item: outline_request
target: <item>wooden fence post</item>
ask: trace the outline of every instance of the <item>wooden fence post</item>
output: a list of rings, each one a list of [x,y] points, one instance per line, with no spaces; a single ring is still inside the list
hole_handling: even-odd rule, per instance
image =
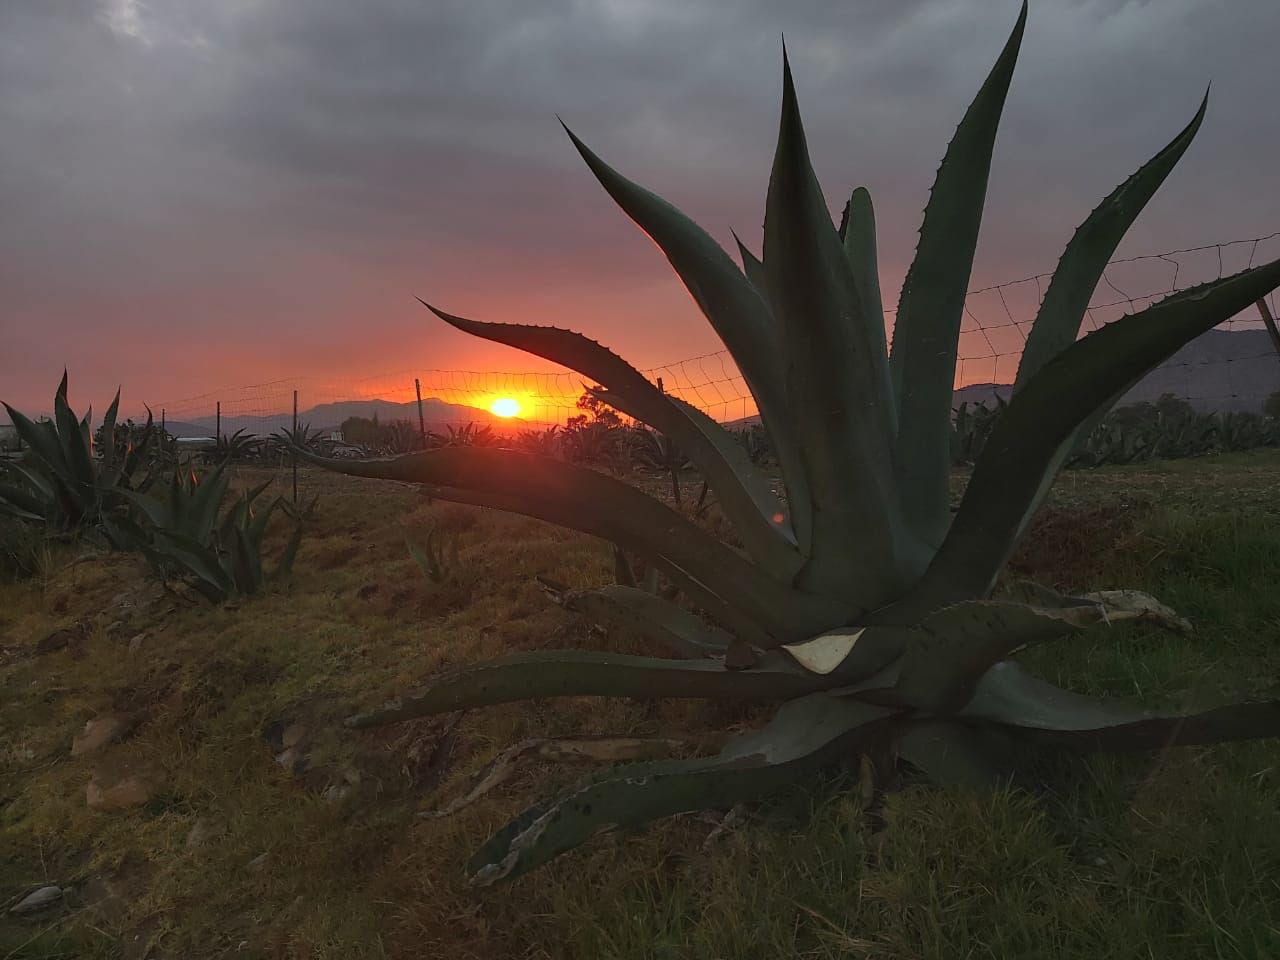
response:
[[[414,378],[417,408],[419,420],[422,447],[425,451],[428,447],[422,398],[419,378]]]
[[[1270,337],[1278,358],[1280,358],[1280,331],[1277,327],[1277,322],[1264,298],[1259,298],[1256,303],[1259,312]]]
[[[298,503],[298,464],[296,451],[292,457],[292,498],[295,505]],[[297,437],[298,423],[298,392],[295,388],[293,396],[292,426],[294,437],[294,442],[295,446],[299,442]]]

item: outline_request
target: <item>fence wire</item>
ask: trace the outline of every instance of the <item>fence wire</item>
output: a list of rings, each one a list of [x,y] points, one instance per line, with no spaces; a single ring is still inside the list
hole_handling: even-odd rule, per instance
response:
[[[224,435],[240,429],[255,433],[268,433],[291,423],[296,390],[300,420],[318,428],[337,428],[349,415],[418,421],[417,390],[421,389],[423,417],[429,430],[497,420],[490,412],[499,400],[514,401],[519,413],[510,423],[524,428],[561,424],[578,413],[585,380],[574,372],[475,371],[409,368],[362,378],[293,378],[149,404],[177,434],[212,434],[218,422]],[[1204,410],[1260,411],[1269,395],[1280,389],[1280,359],[1257,310],[1250,308],[1184,348],[1146,377],[1122,402],[1153,400],[1168,393]],[[1109,263],[1086,314],[1083,332],[1089,332],[1180,290],[1280,257],[1280,233],[1119,259]],[[1048,287],[1050,272],[972,290],[966,298],[954,384],[958,399],[987,400],[1014,380],[1026,337]],[[755,417],[756,405],[730,354],[722,350],[641,371],[668,393],[693,404],[723,424]],[[894,310],[885,314],[886,332],[892,337]]]

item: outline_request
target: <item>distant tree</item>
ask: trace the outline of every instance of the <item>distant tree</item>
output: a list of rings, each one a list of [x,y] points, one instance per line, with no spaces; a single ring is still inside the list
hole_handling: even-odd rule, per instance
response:
[[[376,411],[372,419],[358,416],[349,417],[340,424],[340,429],[346,442],[369,446],[380,446],[384,438],[384,429],[378,421]]]

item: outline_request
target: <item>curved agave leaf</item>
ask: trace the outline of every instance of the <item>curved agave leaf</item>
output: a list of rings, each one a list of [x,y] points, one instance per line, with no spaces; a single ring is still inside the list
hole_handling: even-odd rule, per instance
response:
[[[800,585],[819,593],[849,597],[862,608],[876,607],[897,594],[919,571],[905,554],[908,543],[900,534],[900,512],[894,481],[886,357],[878,345],[880,317],[869,323],[858,288],[811,165],[790,68],[784,53],[784,89],[779,133],[766,204],[763,262],[773,309],[785,335],[787,354],[786,390],[813,497],[813,546]]]
[[[619,206],[660,247],[701,310],[733,356],[756,401],[762,418],[775,438],[779,461],[789,494],[797,537],[802,550],[807,553],[811,528],[809,483],[794,432],[796,425],[788,407],[781,360],[787,348],[766,300],[712,237],[667,201],[622,176],[593,152],[565,126],[566,132],[594,175]]]
[[[815,695],[785,703],[765,728],[734,739],[714,758],[679,761],[660,761],[620,767],[585,782],[553,802],[530,809],[491,838],[469,861],[468,871],[473,883],[484,885],[517,876],[577,846],[601,829],[634,825],[689,810],[731,805],[780,789],[799,776],[832,762],[878,731],[893,711],[854,701]]]
[[[634,587],[611,585],[598,590],[568,593],[563,600],[565,606],[634,632],[644,638],[667,647],[680,656],[693,659],[725,655],[734,636],[706,624],[691,612],[648,592]]]
[[[793,667],[779,655],[763,657],[755,668],[728,671],[722,663],[705,660],[681,660],[570,650],[515,654],[489,663],[464,668],[444,676],[422,690],[346,720],[349,727],[364,728],[428,715],[522,700],[572,696],[611,696],[731,699],[787,699],[813,692],[831,684]]]
[[[602,398],[624,413],[655,428],[667,436],[694,461],[720,500],[721,506],[750,555],[776,578],[788,583],[803,563],[803,556],[797,551],[786,509],[771,490],[766,478],[755,469],[732,437],[701,411],[664,394],[636,369],[604,346],[576,332],[552,327],[474,321],[448,314],[420,300],[429,310],[458,330],[540,356],[579,372],[607,388]]]
[[[49,421],[32,421],[19,411],[7,404],[3,404],[13,426],[21,439],[44,465],[64,481],[70,483],[73,479],[66,464],[56,427]]]
[[[171,565],[176,563],[197,579],[196,587],[218,603],[234,592],[236,585],[230,574],[222,567],[215,552],[204,544],[192,538],[170,530],[155,530],[154,535],[155,547],[146,549],[157,554]]]
[[[828,625],[836,612],[820,598],[805,595],[772,578],[679,513],[622,481],[583,467],[520,451],[480,447],[447,447],[386,460],[369,461],[323,458],[297,447],[299,457],[340,473],[428,485],[440,497],[521,513],[594,535],[655,561],[667,561],[783,642]]]
[[[995,137],[1023,34],[1027,12],[1025,1],[1017,23],[997,62],[963,118],[941,164],[925,213],[918,248],[904,281],[894,331],[890,368],[899,403],[897,465],[904,507],[915,533],[930,545],[941,544],[949,523],[949,440],[956,360],[963,309],[978,237]]]
[[[871,195],[865,187],[857,187],[844,209],[839,233],[862,303],[868,329],[874,340],[873,351],[879,355],[887,357],[888,353],[884,322],[884,313],[879,276],[875,216]],[[890,435],[896,437],[898,412],[896,399],[888,405]],[[883,389],[885,396],[894,397],[887,363],[881,366],[884,380]]]
[[[80,421],[71,410],[67,401],[67,375],[65,371],[54,401],[54,415],[64,463],[68,473],[68,480],[87,510],[91,510],[96,497],[96,477],[93,461]]]
[[[1056,268],[1024,347],[1013,391],[1015,396],[1043,365],[1075,341],[1093,293],[1109,261],[1128,229],[1183,155],[1200,128],[1207,106],[1207,92],[1194,118],[1173,140],[1107,197],[1075,232]]]
[[[750,251],[734,231],[733,236],[738,249],[745,276],[766,303],[769,302],[768,286],[767,279],[762,262]]]
[[[1013,774],[1012,754],[1014,745],[1008,735],[986,724],[949,720],[906,721],[895,734],[894,747],[897,755],[919,770],[936,783],[958,785],[981,789],[991,789],[1009,781]]]
[[[115,467],[117,456],[117,449],[115,433],[121,391],[119,387],[105,414],[102,429],[103,442],[101,454],[103,469],[109,469]]]
[[[1188,715],[1151,710],[1123,702],[1098,699],[1067,691],[1037,678],[1008,660],[993,667],[979,683],[975,695],[960,715],[990,720],[1016,729],[1019,734],[1077,749],[1117,751],[1158,749],[1166,746],[1202,744],[1280,736],[1280,700],[1235,704]]]
[[[901,673],[895,688],[903,703],[930,714],[950,714],[962,708],[972,697],[979,681],[996,662],[1029,645],[1065,636],[1083,625],[1075,608],[1064,610],[1037,609],[1019,604],[973,601],[944,608],[929,616],[912,635],[906,646]],[[1102,619],[1101,609],[1094,607],[1079,609],[1092,612],[1094,623]]]
[[[896,614],[908,620],[950,602],[982,596],[989,591],[1069,451],[1070,442],[1078,425],[1107,405],[1184,344],[1247,307],[1280,284],[1280,260],[1172,295],[1140,312],[1115,321],[1067,347],[1032,378],[999,418],[977,464],[944,544],[912,596],[897,606]]]
[[[45,504],[38,498],[25,489],[9,484],[0,484],[0,512],[22,519],[40,521],[45,520]]]

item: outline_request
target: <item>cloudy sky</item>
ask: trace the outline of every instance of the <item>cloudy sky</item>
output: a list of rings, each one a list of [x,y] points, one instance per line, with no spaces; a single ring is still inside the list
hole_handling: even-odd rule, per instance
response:
[[[432,323],[414,295],[476,319],[552,322],[587,330],[643,367],[705,352],[718,346],[663,259],[596,186],[555,121],[558,114],[613,165],[675,202],[726,242],[733,226],[757,249],[779,100],[781,37],[788,43],[819,175],[835,210],[859,183],[876,196],[887,301],[894,301],[936,165],[955,125],[1015,21],[1017,0],[348,0],[4,0],[0,8],[0,398],[39,410],[65,365],[71,369],[74,401],[103,403],[118,382],[135,404],[299,374],[359,377],[408,368],[528,369],[537,363]],[[1073,228],[1099,199],[1184,125],[1211,80],[1211,111],[1196,143],[1121,251],[1139,254],[1280,230],[1280,116],[1275,69],[1280,7],[1274,0],[1038,0],[1033,7],[997,150],[975,286],[1048,270]]]

